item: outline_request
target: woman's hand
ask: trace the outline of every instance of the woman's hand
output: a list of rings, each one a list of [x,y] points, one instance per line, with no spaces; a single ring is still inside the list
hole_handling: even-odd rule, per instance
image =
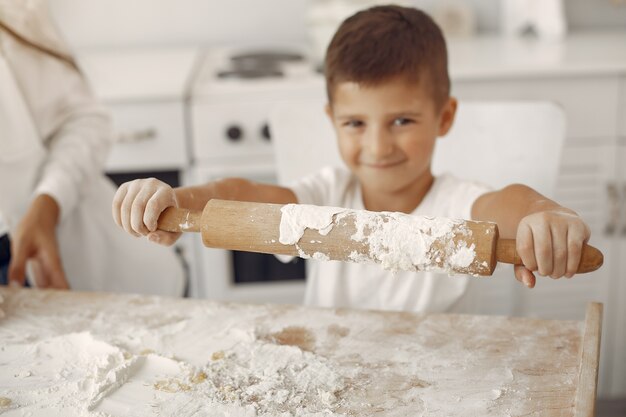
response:
[[[173,189],[167,184],[154,178],[136,180],[122,184],[115,194],[112,205],[112,213],[116,224],[135,237],[146,236],[150,241],[167,246],[173,245],[182,233],[174,233],[157,230],[159,216],[167,207],[178,207],[178,203]]]
[[[28,211],[19,224],[11,239],[11,259],[8,272],[9,282],[17,282],[20,286],[24,285],[27,261],[29,263],[30,271],[37,287],[44,288],[68,289],[69,288],[62,265],[56,234],[56,228],[59,216],[59,206],[53,198],[47,195],[39,195],[31,204]]]

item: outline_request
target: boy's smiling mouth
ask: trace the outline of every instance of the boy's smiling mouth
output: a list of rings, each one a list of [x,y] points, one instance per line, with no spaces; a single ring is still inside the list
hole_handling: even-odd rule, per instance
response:
[[[389,160],[377,161],[361,161],[360,164],[367,167],[372,168],[381,169],[394,167],[403,163],[406,161],[406,157],[402,159]]]

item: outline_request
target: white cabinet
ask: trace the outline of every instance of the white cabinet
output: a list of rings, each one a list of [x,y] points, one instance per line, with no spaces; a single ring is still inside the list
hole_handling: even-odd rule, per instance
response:
[[[615,281],[612,289],[613,297],[612,303],[617,306],[614,310],[613,325],[615,332],[612,338],[615,349],[613,353],[613,365],[611,374],[608,395],[623,396],[626,389],[626,278],[626,135],[622,133],[618,150],[619,169],[621,179],[620,184],[620,218],[619,225],[614,234],[617,264],[615,272]],[[623,102],[626,103],[626,95],[625,93]],[[621,85],[626,86],[626,82]],[[623,94],[626,89],[622,89]]]
[[[501,288],[494,286],[487,298],[507,297],[511,304],[501,313],[546,318],[582,320],[587,302],[600,301],[605,305],[599,388],[600,396],[626,396],[626,309],[624,305],[626,301],[626,236],[619,236],[626,222],[617,223],[619,216],[626,217],[626,202],[619,202],[620,195],[624,196],[626,180],[626,145],[626,82],[616,74],[599,74],[601,75],[535,76],[512,78],[498,78],[490,80],[465,78],[453,80],[452,93],[461,100],[520,100],[551,100],[563,106],[567,119],[567,134],[557,181],[557,191],[553,197],[560,203],[577,211],[588,223],[592,230],[591,244],[601,249],[605,256],[605,265],[599,270],[589,274],[577,276],[568,281],[539,278],[536,289],[528,290],[520,286],[513,287],[512,294],[502,293]]]
[[[549,99],[563,106],[568,118],[567,136],[572,139],[615,138],[617,125],[618,87],[618,78],[615,74],[601,76],[575,76],[518,78],[499,80],[476,80],[460,79],[452,84],[452,94],[461,99],[515,99],[542,100]]]
[[[615,155],[617,176],[615,181],[611,185],[611,209],[608,217],[610,226],[609,230],[614,248],[613,255],[615,263],[612,273],[615,277],[611,290],[611,305],[615,306],[612,310],[611,318],[613,333],[606,336],[608,341],[613,344],[612,361],[613,366],[610,371],[607,395],[624,397],[626,390],[626,76],[622,76],[619,89],[620,95],[618,114],[618,135]]]
[[[113,120],[116,141],[107,161],[106,168],[107,172],[146,172],[162,170],[178,171],[186,169],[188,162],[186,146],[184,111],[184,104],[181,98],[181,101],[164,102],[122,103],[108,104]]]
[[[461,100],[483,99],[506,100],[551,100],[563,106],[567,120],[567,134],[558,176],[556,194],[550,197],[575,210],[588,222],[592,230],[591,244],[609,249],[611,242],[606,235],[608,213],[610,209],[609,192],[617,181],[616,158],[619,92],[619,80],[617,76],[585,77],[579,76],[478,81],[464,80],[453,83],[453,92]],[[540,281],[531,298],[525,298],[518,307],[517,313],[539,315],[546,317],[580,319],[585,311],[584,302],[593,296],[600,297],[600,301],[605,301],[609,283],[609,265],[593,274],[577,277],[566,286],[561,282]],[[554,298],[554,291],[567,291],[567,297]],[[610,256],[606,256],[608,264],[614,259]]]
[[[187,146],[186,108],[187,88],[191,78],[198,52],[195,48],[148,48],[132,49],[108,49],[84,51],[78,54],[80,65],[90,81],[97,95],[110,112],[113,120],[115,143],[107,161],[106,170],[110,173],[135,173],[165,171],[184,171],[189,165]]]

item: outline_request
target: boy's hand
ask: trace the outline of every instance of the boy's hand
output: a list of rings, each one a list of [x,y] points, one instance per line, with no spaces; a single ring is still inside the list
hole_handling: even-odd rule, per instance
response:
[[[154,178],[136,180],[122,184],[115,194],[112,205],[113,218],[118,225],[134,236],[146,236],[150,241],[168,246],[173,244],[180,237],[181,233],[173,233],[157,230],[157,224],[160,214],[168,207],[178,207],[178,203],[173,189],[167,184]]]
[[[590,229],[577,214],[565,208],[560,208],[531,214],[521,219],[518,226],[516,240],[516,249],[524,265],[515,266],[515,275],[518,280],[530,288],[534,287],[536,280],[534,272],[542,276],[549,276],[554,279],[565,277],[570,278],[576,273],[581,257],[582,247],[588,240],[590,236]]]

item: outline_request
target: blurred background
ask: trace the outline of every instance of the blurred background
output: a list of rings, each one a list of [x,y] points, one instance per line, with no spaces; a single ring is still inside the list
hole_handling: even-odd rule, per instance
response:
[[[110,109],[116,126],[117,142],[106,168],[111,177],[118,182],[137,177],[156,176],[174,185],[198,183],[225,176],[241,176],[264,181],[276,181],[277,177],[269,118],[269,108],[280,100],[313,99],[324,100],[322,65],[324,49],[340,21],[357,10],[377,3],[372,1],[306,0],[241,0],[219,1],[197,0],[108,0],[50,0],[54,17],[76,52],[99,97]],[[448,40],[453,94],[462,100],[534,100],[555,102],[564,110],[567,126],[556,186],[550,196],[581,213],[593,229],[592,243],[604,251],[606,262],[601,270],[560,287],[544,281],[531,293],[505,279],[492,283],[466,302],[466,312],[582,320],[588,300],[605,302],[605,312],[600,379],[600,415],[624,415],[626,392],[626,200],[626,0],[434,0],[400,2],[425,9],[442,26]],[[282,265],[271,257],[205,249],[192,237],[179,245],[188,265],[191,279],[190,297],[277,302],[301,302],[305,275],[304,262]]]
[[[297,42],[308,42],[310,34],[308,22],[311,10],[322,5],[335,9],[362,7],[373,2],[365,0],[342,1],[286,0],[269,0],[260,4],[252,0],[215,1],[203,0],[137,0],[130,3],[119,0],[103,2],[95,0],[51,0],[53,11],[68,38],[78,47],[112,46],[178,45],[192,43],[211,45],[264,41],[283,41],[287,39]],[[564,0],[562,4],[569,31],[604,29],[623,29],[626,24],[626,6],[624,0]],[[502,26],[502,12],[506,2],[501,0],[475,0],[455,1],[415,0],[408,3],[431,13],[444,7],[468,9],[475,26],[475,34],[499,33]]]

